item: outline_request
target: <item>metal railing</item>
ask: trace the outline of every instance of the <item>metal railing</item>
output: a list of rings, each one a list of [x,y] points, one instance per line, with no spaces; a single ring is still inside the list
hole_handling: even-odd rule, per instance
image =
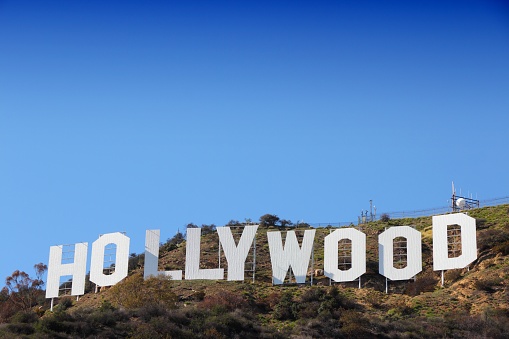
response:
[[[440,207],[431,208],[416,210],[400,211],[384,212],[377,214],[375,219],[379,220],[382,215],[386,214],[392,219],[414,218],[419,217],[438,215],[447,213],[452,211],[451,206],[444,206]],[[337,228],[338,227],[353,226],[358,224],[358,222],[350,221],[344,222],[314,223],[307,223],[311,226],[317,228],[333,227]],[[497,206],[495,205],[509,204],[509,196],[480,200],[480,207]]]
[[[410,218],[426,216],[431,216],[451,212],[451,206],[442,206],[444,207],[439,207],[419,210],[405,211],[386,212],[381,214],[388,214],[391,219]],[[509,196],[504,196],[506,197],[492,198],[493,199],[480,200],[480,207],[494,206],[499,205],[505,204],[509,204]]]

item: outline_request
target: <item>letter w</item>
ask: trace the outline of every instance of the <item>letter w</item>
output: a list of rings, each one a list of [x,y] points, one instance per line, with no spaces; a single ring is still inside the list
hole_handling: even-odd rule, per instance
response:
[[[281,236],[281,232],[267,232],[271,260],[273,275],[273,283],[276,285],[283,284],[284,280],[289,268],[291,267],[297,283],[305,283],[308,268],[315,235],[315,230],[306,230],[304,233],[304,237],[302,243],[302,247],[299,246],[295,231],[287,231],[286,236],[285,244],[283,247]]]

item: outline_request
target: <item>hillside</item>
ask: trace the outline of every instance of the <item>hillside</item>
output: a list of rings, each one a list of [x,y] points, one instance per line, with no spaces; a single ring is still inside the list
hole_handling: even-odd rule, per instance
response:
[[[440,273],[432,271],[431,217],[379,221],[361,225],[361,229],[367,236],[367,272],[362,277],[360,290],[357,282],[330,284],[329,279],[320,275],[313,277],[313,284],[273,286],[271,282],[271,268],[266,231],[284,230],[280,227],[259,228],[256,238],[256,276],[253,284],[250,273],[243,282],[152,279],[142,282],[142,256],[132,258],[134,268],[123,282],[99,293],[88,293],[79,299],[61,298],[53,313],[46,311],[42,317],[16,314],[0,331],[1,336],[64,338],[84,337],[103,338],[129,337],[134,338],[218,338],[242,337],[291,338],[339,337],[422,338],[436,337],[505,338],[509,332],[509,204],[471,210],[467,213],[477,220],[478,259],[466,269],[446,271],[444,287],[440,284]],[[398,225],[412,225],[422,233],[423,271],[417,275],[415,281],[389,282],[389,293],[385,294],[385,278],[378,274],[378,236],[385,228]],[[160,270],[185,269],[185,242],[176,245],[162,244],[159,262]],[[215,231],[201,237],[201,268],[216,268],[218,264],[218,237]],[[316,228],[313,269],[323,269],[323,239],[330,232],[330,228]],[[223,256],[220,267],[228,267]]]

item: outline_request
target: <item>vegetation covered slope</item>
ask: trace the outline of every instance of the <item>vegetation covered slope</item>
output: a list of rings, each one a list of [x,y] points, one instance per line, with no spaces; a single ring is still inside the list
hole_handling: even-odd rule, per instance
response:
[[[282,230],[282,227],[260,227],[256,239],[256,275],[254,284],[249,274],[244,282],[212,281],[171,281],[161,278],[142,280],[142,256],[132,256],[130,274],[124,281],[109,289],[96,293],[88,293],[77,301],[73,298],[61,298],[53,313],[47,310],[47,303],[10,315],[0,329],[0,335],[6,337],[115,338],[119,337],[142,338],[289,338],[339,338],[343,337],[418,338],[440,337],[477,338],[506,338],[509,330],[509,204],[472,210],[467,213],[477,220],[478,259],[467,268],[460,270],[450,270],[445,273],[445,285],[441,286],[440,273],[432,271],[431,217],[379,221],[362,225],[361,229],[367,236],[367,272],[362,277],[360,290],[357,282],[330,285],[329,279],[320,275],[314,276],[313,284],[299,285],[272,286],[269,253],[266,235],[268,231]],[[417,275],[415,281],[389,282],[389,293],[385,293],[385,278],[378,274],[378,234],[388,227],[397,225],[412,225],[423,234],[423,271]],[[159,266],[161,270],[185,269],[185,242],[170,240],[161,247]],[[218,235],[209,229],[202,237],[201,268],[216,268],[218,264]],[[321,228],[316,231],[313,267],[309,273],[317,274],[323,267],[323,240],[331,228]],[[221,267],[228,267],[222,257]]]

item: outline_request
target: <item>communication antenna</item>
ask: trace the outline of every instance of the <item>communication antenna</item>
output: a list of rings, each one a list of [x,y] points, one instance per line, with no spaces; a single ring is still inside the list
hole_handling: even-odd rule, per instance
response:
[[[452,190],[451,207],[453,212],[458,212],[463,210],[475,208],[479,208],[480,206],[479,200],[475,199],[472,198],[472,195],[465,197],[461,196],[461,187],[460,190],[460,195],[456,195],[456,191],[454,186],[454,182],[452,182]]]
[[[376,206],[373,205],[373,200],[369,200],[370,206],[370,210],[361,210],[361,214],[358,218],[358,224],[364,224],[368,222],[372,222],[376,220]],[[373,212],[374,209],[374,214]]]

